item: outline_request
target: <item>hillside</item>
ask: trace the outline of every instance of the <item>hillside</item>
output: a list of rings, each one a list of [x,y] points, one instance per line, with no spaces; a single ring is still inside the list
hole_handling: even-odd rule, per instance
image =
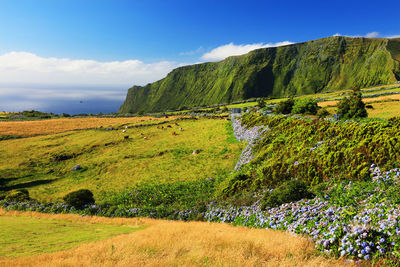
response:
[[[381,84],[386,84],[400,80],[400,39],[377,39],[353,38],[337,36],[280,47],[260,49],[252,51],[245,55],[230,57],[222,61],[186,66],[175,69],[163,79],[145,86],[134,86],[128,90],[126,100],[119,109],[120,113],[155,112],[180,108],[231,102],[256,97],[280,97],[346,89],[354,86],[365,87]]]

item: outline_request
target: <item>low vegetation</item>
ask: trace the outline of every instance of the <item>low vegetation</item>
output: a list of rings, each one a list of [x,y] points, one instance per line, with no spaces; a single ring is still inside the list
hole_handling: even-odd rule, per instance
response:
[[[400,151],[400,145],[396,140],[400,138],[398,128],[400,124],[399,117],[386,121],[372,121],[361,123],[352,121],[346,122],[338,122],[327,120],[315,120],[311,119],[280,116],[264,116],[259,114],[249,113],[242,116],[242,121],[249,127],[260,125],[268,126],[269,130],[265,132],[263,138],[255,147],[257,153],[255,159],[237,174],[231,175],[221,186],[219,191],[223,195],[231,195],[238,191],[246,189],[256,190],[264,186],[275,186],[293,178],[297,178],[313,185],[326,181],[353,180],[363,181],[370,177],[369,166],[374,163],[381,166],[384,170],[388,170],[396,166],[400,160],[399,155],[396,151]]]

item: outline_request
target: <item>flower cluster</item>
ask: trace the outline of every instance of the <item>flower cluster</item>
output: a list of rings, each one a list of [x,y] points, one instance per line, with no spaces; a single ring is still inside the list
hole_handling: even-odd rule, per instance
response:
[[[371,168],[373,175],[371,186],[362,188],[361,192],[357,191],[361,197],[357,199],[356,203],[349,205],[337,205],[334,198],[344,197],[328,193],[324,197],[284,204],[276,208],[270,208],[264,211],[260,209],[258,203],[250,207],[220,207],[215,203],[210,205],[204,217],[210,221],[227,222],[237,225],[261,228],[286,230],[298,234],[305,234],[314,240],[317,248],[328,255],[347,257],[367,260],[378,257],[391,255],[395,257],[399,257],[400,241],[400,201],[393,199],[388,199],[388,193],[393,184],[397,183],[397,179],[399,175],[399,168],[383,173],[374,164]],[[352,182],[340,188],[343,195],[357,189],[357,183]],[[331,188],[332,193],[335,188]]]

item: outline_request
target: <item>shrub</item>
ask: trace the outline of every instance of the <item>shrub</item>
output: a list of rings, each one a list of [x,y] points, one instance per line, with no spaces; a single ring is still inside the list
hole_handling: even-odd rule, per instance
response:
[[[257,105],[259,108],[263,108],[267,105],[266,104],[264,99],[260,99],[257,103]]]
[[[330,115],[329,111],[325,108],[322,108],[318,110],[316,114],[318,117],[319,118],[324,118]]]
[[[361,93],[359,89],[358,88],[354,88],[350,97],[342,99],[338,104],[338,108],[337,112],[340,116],[341,119],[347,119],[362,118],[367,117],[367,113],[364,102],[362,100]]]
[[[265,209],[265,207],[275,207],[280,205],[286,203],[297,201],[306,198],[313,198],[314,196],[308,189],[307,185],[304,181],[298,180],[289,180],[271,192],[267,192],[262,200],[262,209]]]
[[[278,113],[285,114],[290,114],[292,111],[292,107],[293,109],[294,102],[293,98],[290,98],[286,100],[278,103],[274,110],[274,112],[280,114]]]
[[[67,204],[79,209],[84,207],[86,205],[95,203],[95,201],[93,197],[93,193],[90,190],[86,189],[80,189],[80,190],[72,192],[66,195],[63,199]]]
[[[318,105],[316,100],[311,98],[305,98],[301,99],[298,99],[295,101],[291,112],[295,114],[303,114],[314,115],[316,114],[318,109]]]
[[[30,199],[28,190],[24,189],[18,189],[10,192],[5,198],[6,201],[10,201],[19,202],[29,201]]]

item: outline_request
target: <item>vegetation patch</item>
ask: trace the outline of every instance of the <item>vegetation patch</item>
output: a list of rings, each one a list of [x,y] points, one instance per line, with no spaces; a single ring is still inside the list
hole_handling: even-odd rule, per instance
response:
[[[237,174],[232,174],[221,186],[218,190],[221,194],[228,196],[244,190],[274,187],[294,178],[304,181],[308,184],[315,185],[325,181],[353,180],[360,181],[369,179],[369,166],[374,163],[381,166],[384,170],[388,170],[396,166],[400,160],[399,156],[400,146],[397,141],[400,137],[398,129],[400,121],[397,117],[386,121],[368,120],[362,124],[351,120],[347,122],[278,116],[263,116],[252,113],[243,115],[242,122],[249,127],[260,125],[268,126],[270,130],[265,132],[261,141],[255,146],[256,156],[246,169]]]
[[[61,220],[20,216],[1,215],[0,218],[0,256],[7,257],[16,257],[46,253],[67,249],[76,246],[80,244],[108,238],[117,235],[130,233],[143,228],[138,227],[114,225],[110,225],[98,223],[71,222],[66,220]]]

